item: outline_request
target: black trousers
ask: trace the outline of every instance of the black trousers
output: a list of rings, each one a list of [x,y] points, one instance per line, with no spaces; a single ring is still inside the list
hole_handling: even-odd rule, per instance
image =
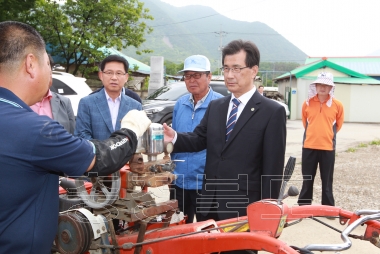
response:
[[[201,219],[200,214],[197,214],[196,211],[197,198],[199,198],[199,192],[202,190],[191,190],[183,189],[175,185],[171,185],[170,188],[170,199],[176,199],[178,202],[178,208],[188,217],[186,223],[193,223],[194,219],[195,216],[197,220],[197,221],[201,221]]]
[[[335,150],[331,151],[302,148],[302,168],[303,182],[301,192],[299,196],[298,203],[300,205],[307,205],[312,204],[313,196],[313,187],[317,169],[319,163],[320,175],[322,183],[322,199],[321,201],[322,205],[326,205],[333,206],[335,205],[333,194],[333,178],[335,159]]]

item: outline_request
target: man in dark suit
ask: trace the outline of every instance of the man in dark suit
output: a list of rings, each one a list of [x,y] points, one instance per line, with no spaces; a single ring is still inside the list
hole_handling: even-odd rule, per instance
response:
[[[258,90],[259,93],[263,96],[265,96],[264,90],[264,86],[263,85],[259,85]]]
[[[171,128],[164,124],[165,140],[174,142],[174,152],[193,152],[202,150],[207,148],[206,164],[203,184],[198,201],[198,212],[203,216],[202,220],[210,219],[219,220],[246,215],[246,208],[248,204],[265,198],[277,198],[280,190],[283,171],[286,140],[286,131],[285,112],[282,106],[277,103],[262,96],[257,92],[253,82],[258,72],[260,59],[260,54],[255,44],[249,41],[235,40],[223,48],[223,67],[225,84],[232,95],[215,100],[210,103],[206,112],[200,123],[193,132],[183,133],[177,133]]]

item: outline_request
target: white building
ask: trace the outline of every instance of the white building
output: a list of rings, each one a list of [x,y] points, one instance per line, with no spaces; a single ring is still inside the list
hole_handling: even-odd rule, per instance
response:
[[[380,78],[380,57],[369,57],[367,58],[347,58],[346,65],[351,67],[350,69],[334,62],[334,59],[324,58],[311,59],[306,60],[306,64],[295,69],[274,79],[278,86],[279,92],[285,96],[285,100],[289,107],[291,120],[302,119],[302,104],[307,98],[308,94],[309,84],[315,80],[320,72],[329,72],[334,75],[335,91],[335,97],[343,103],[345,111],[344,122],[380,123],[380,81],[375,78]],[[367,70],[371,72],[366,75],[354,70],[355,68],[362,71]],[[361,64],[354,64],[355,61]]]

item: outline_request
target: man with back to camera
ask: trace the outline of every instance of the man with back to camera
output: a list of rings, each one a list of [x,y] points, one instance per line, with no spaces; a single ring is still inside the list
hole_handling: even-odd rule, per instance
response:
[[[104,86],[104,88],[81,99],[79,103],[74,135],[88,140],[95,139],[103,140],[116,130],[120,129],[120,122],[124,115],[133,109],[142,110],[142,104],[121,92],[125,84],[128,80],[128,76],[129,62],[124,58],[117,55],[109,55],[100,64],[98,75]]]
[[[183,77],[189,94],[184,95],[178,99],[174,107],[173,114],[172,128],[177,131],[184,132],[192,132],[202,119],[209,104],[213,100],[224,96],[214,91],[209,86],[212,75],[210,71],[210,63],[208,58],[202,55],[193,55],[185,59],[184,68],[178,73],[183,73]],[[176,161],[176,165],[174,173],[178,177],[172,187],[170,194],[170,199],[177,199],[179,208],[187,215],[187,223],[192,223],[196,214],[198,220],[200,220],[196,211],[196,203],[197,198],[201,192],[204,170],[206,159],[206,150],[201,151],[189,153],[172,153],[171,158]]]
[[[260,59],[260,54],[255,44],[249,41],[235,40],[224,47],[222,51],[223,57],[223,68],[225,84],[232,95],[211,101],[202,120],[193,132],[182,133],[176,132],[164,123],[164,133],[166,142],[170,141],[174,142],[174,153],[187,152],[196,152],[207,148],[207,153],[205,171],[201,196],[198,200],[198,211],[204,220],[211,219],[220,220],[242,216],[246,215],[246,208],[248,204],[266,198],[277,198],[280,190],[283,171],[286,140],[286,131],[285,112],[282,106],[258,93],[253,83],[258,72]]]
[[[343,104],[334,97],[335,85],[333,81],[333,74],[323,71],[311,85],[310,83],[308,97],[302,107],[302,120],[305,130],[303,139],[302,156],[302,174],[304,179],[298,202],[299,205],[308,205],[312,204],[313,194],[313,186],[318,164],[320,169],[320,175],[322,183],[322,197],[321,201],[322,205],[335,206],[335,201],[333,195],[333,179],[335,159],[336,139],[337,132],[341,129],[344,119],[344,111]]]
[[[52,244],[57,231],[59,202],[58,204],[59,173],[64,173],[70,176],[80,176],[87,172],[92,175],[105,176],[117,171],[129,160],[136,150],[137,140],[151,124],[144,111],[131,110],[122,120],[121,129],[112,133],[110,137],[104,141],[94,140],[90,141],[72,136],[57,122],[46,116],[40,116],[29,107],[42,99],[48,90],[51,77],[51,70],[44,40],[38,32],[30,26],[19,22],[6,21],[0,23],[0,117],[1,121],[0,128],[0,185],[2,189],[0,193],[0,253],[50,253]],[[115,149],[110,148],[119,143]]]

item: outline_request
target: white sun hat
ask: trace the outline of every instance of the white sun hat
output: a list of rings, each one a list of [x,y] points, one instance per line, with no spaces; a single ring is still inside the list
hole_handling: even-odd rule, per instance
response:
[[[333,74],[328,72],[322,72],[320,73],[319,73],[317,78],[314,82],[309,85],[309,88],[308,97],[306,101],[306,104],[309,105],[309,100],[315,96],[317,95],[316,86],[316,84],[322,84],[332,86],[332,88],[329,93],[330,97],[326,104],[330,108],[332,104],[332,100],[334,96],[335,85],[333,81]]]
[[[178,73],[182,73],[186,71],[194,71],[205,72],[210,71],[210,62],[208,58],[202,55],[192,55],[185,59],[184,64],[184,69],[178,72]]]

